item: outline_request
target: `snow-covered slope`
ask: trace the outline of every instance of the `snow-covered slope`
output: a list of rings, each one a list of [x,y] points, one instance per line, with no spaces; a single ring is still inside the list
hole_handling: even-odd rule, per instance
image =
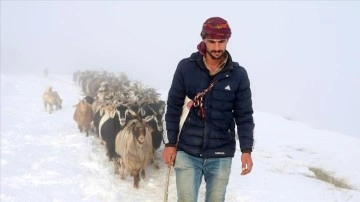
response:
[[[46,77],[38,75],[1,75],[1,193],[0,198],[1,202],[14,201],[121,201],[149,201],[154,202],[163,201],[166,172],[166,168],[161,162],[161,168],[157,170],[152,165],[148,166],[146,179],[140,182],[140,189],[133,189],[131,177],[121,181],[113,172],[113,165],[106,157],[104,146],[100,144],[99,139],[92,135],[88,137],[78,131],[77,127],[72,118],[75,103],[82,98],[80,89],[72,80],[72,75],[50,75]],[[290,121],[277,116],[256,111],[254,115],[256,125],[255,136],[256,142],[253,154],[254,166],[253,172],[246,176],[240,176],[240,153],[238,149],[233,160],[232,171],[225,201],[254,202],[262,201],[266,202],[341,201],[360,201],[360,179],[359,175],[360,165],[360,139],[330,132],[313,129],[301,123]],[[328,171],[334,176],[344,179],[357,190],[340,189],[311,177],[315,175],[308,168],[317,167]],[[63,109],[50,114],[45,112],[42,102],[42,95],[47,85],[52,86],[60,95],[63,101]],[[169,194],[169,202],[176,201],[175,177],[173,170],[170,177]],[[204,186],[202,185],[198,201],[204,201]],[[163,94],[167,93],[167,89],[159,89]]]

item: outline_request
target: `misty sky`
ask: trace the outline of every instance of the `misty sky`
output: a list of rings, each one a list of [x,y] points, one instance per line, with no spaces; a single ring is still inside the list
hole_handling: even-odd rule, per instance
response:
[[[110,72],[126,72],[129,77],[159,89],[168,89],[176,66],[180,59],[187,57],[196,50],[196,45],[201,41],[200,32],[202,24],[208,17],[219,16],[225,18],[229,23],[233,33],[227,46],[234,60],[247,69],[252,85],[254,108],[259,111],[269,112],[281,115],[287,118],[306,122],[317,128],[336,131],[360,137],[360,92],[360,25],[360,2],[352,1],[238,1],[187,1],[181,2],[149,1],[1,1],[1,74],[12,73],[32,73],[41,74],[46,67],[50,73],[71,73],[77,70],[106,70]]]

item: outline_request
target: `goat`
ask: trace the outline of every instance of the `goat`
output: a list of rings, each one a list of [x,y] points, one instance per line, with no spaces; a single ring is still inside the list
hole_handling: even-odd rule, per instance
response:
[[[59,95],[56,91],[52,91],[52,87],[50,86],[48,87],[47,87],[43,95],[43,102],[45,110],[45,111],[49,111],[50,115],[51,114],[53,110],[53,107],[54,105],[56,110],[62,109],[62,100]]]
[[[73,117],[74,121],[78,124],[78,127],[80,131],[81,132],[85,131],[87,137],[90,134],[88,133],[91,128],[91,124],[93,117],[93,112],[91,107],[84,98],[81,100],[73,107],[76,107]]]
[[[115,161],[114,160],[115,173],[118,173],[119,165],[120,163],[120,178],[125,180],[125,171],[128,171],[134,179],[134,187],[139,189],[140,176],[140,172],[143,179],[145,176],[145,169],[149,163],[152,157],[153,153],[153,149],[151,135],[152,129],[146,125],[146,121],[136,118],[129,121],[126,125],[123,130],[120,131],[116,137],[115,143],[115,147],[116,153],[121,157],[117,157]]]
[[[120,103],[115,106],[115,107],[111,105],[103,108],[105,109],[100,109],[100,110],[104,110],[103,114],[100,120],[98,128],[99,136],[101,140],[105,145],[107,150],[107,157],[108,155],[110,162],[114,158],[116,154],[115,151],[115,140],[116,136],[129,120],[131,117],[130,115],[135,113],[126,105],[121,103]],[[99,115],[101,116],[101,111],[100,111]]]
[[[156,101],[149,103],[145,103],[140,109],[140,114],[142,118],[146,121],[149,126],[153,128],[152,136],[153,150],[154,156],[153,163],[158,170],[159,166],[157,160],[156,150],[159,149],[163,140],[163,135],[164,131],[163,126],[163,117],[165,110],[165,102],[161,100],[160,101]]]

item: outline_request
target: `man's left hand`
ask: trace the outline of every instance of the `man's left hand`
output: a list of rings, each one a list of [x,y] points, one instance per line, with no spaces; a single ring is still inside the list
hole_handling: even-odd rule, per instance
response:
[[[241,175],[245,175],[251,172],[253,165],[252,158],[250,153],[242,153],[241,157],[242,169]]]

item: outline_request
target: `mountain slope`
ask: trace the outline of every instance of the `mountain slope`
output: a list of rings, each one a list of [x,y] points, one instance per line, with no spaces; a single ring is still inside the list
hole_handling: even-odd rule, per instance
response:
[[[44,77],[37,75],[1,75],[1,201],[152,201],[157,202],[163,200],[163,195],[167,170],[163,164],[159,170],[150,165],[145,180],[140,181],[140,190],[132,188],[132,177],[122,181],[113,172],[113,164],[106,158],[104,146],[100,144],[99,139],[92,135],[88,137],[79,132],[72,118],[75,103],[82,98],[80,89],[72,80],[72,75],[51,75]],[[327,170],[334,176],[344,179],[357,190],[360,186],[360,179],[358,173],[360,169],[359,144],[359,139],[339,134],[313,129],[301,123],[286,120],[280,117],[255,111],[255,149],[253,154],[254,166],[253,172],[246,176],[240,176],[240,153],[238,148],[233,161],[231,176],[225,201],[262,201],[266,202],[293,201],[360,201],[360,191],[336,188],[332,185],[318,180],[309,176],[315,176],[308,167],[317,167]],[[44,109],[42,103],[42,94],[48,85],[52,86],[59,94],[63,100],[63,109],[49,114]],[[169,194],[169,202],[176,201],[175,177],[173,170],[170,177]],[[204,201],[204,187],[202,184],[198,201]],[[159,90],[165,94],[167,89]]]

